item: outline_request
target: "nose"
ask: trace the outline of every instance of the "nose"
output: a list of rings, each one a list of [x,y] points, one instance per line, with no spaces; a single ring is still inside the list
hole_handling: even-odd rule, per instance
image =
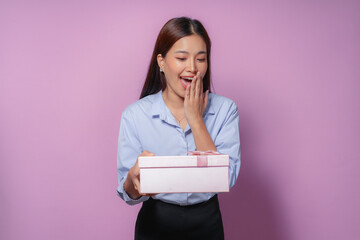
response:
[[[189,58],[188,67],[188,72],[190,72],[196,74],[197,70],[196,62],[195,59]]]

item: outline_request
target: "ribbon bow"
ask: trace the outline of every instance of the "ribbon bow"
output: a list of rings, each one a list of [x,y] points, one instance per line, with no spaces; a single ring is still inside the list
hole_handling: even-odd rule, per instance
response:
[[[215,151],[189,151],[188,154],[193,156],[197,156],[197,166],[200,167],[207,167],[208,165],[208,160],[207,156],[210,155],[220,155],[220,153]]]

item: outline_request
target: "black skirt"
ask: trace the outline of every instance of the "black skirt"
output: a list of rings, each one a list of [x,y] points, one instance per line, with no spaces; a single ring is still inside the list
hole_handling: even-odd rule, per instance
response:
[[[221,214],[217,195],[205,202],[193,205],[186,206],[182,206],[166,203],[159,200],[150,199],[144,202],[137,218],[135,230],[135,240],[159,240],[163,239],[170,240],[175,240],[179,239],[183,240],[192,239],[220,240],[224,239],[224,234]]]

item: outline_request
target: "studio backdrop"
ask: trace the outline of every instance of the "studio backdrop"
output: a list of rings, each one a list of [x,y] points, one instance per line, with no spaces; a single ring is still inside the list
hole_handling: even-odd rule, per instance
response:
[[[229,193],[219,194],[226,239],[281,240],[360,240],[360,192],[359,187],[360,143],[360,1],[337,0],[331,1],[188,1],[18,1],[2,0],[0,4],[0,239],[11,240],[133,239],[136,215],[141,205],[129,206],[117,196],[116,155],[121,112],[139,97],[157,35],[166,21],[173,17],[186,16],[202,21],[212,40],[212,71],[213,91],[234,100],[238,106],[240,119],[241,157],[242,162],[238,181]]]

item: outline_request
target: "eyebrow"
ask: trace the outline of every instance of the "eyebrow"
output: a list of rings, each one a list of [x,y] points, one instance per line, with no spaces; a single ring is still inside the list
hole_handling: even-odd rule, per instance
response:
[[[177,53],[182,53],[189,54],[189,52],[183,50],[179,50],[179,51],[174,52]],[[200,51],[196,54],[206,54],[206,51]]]

